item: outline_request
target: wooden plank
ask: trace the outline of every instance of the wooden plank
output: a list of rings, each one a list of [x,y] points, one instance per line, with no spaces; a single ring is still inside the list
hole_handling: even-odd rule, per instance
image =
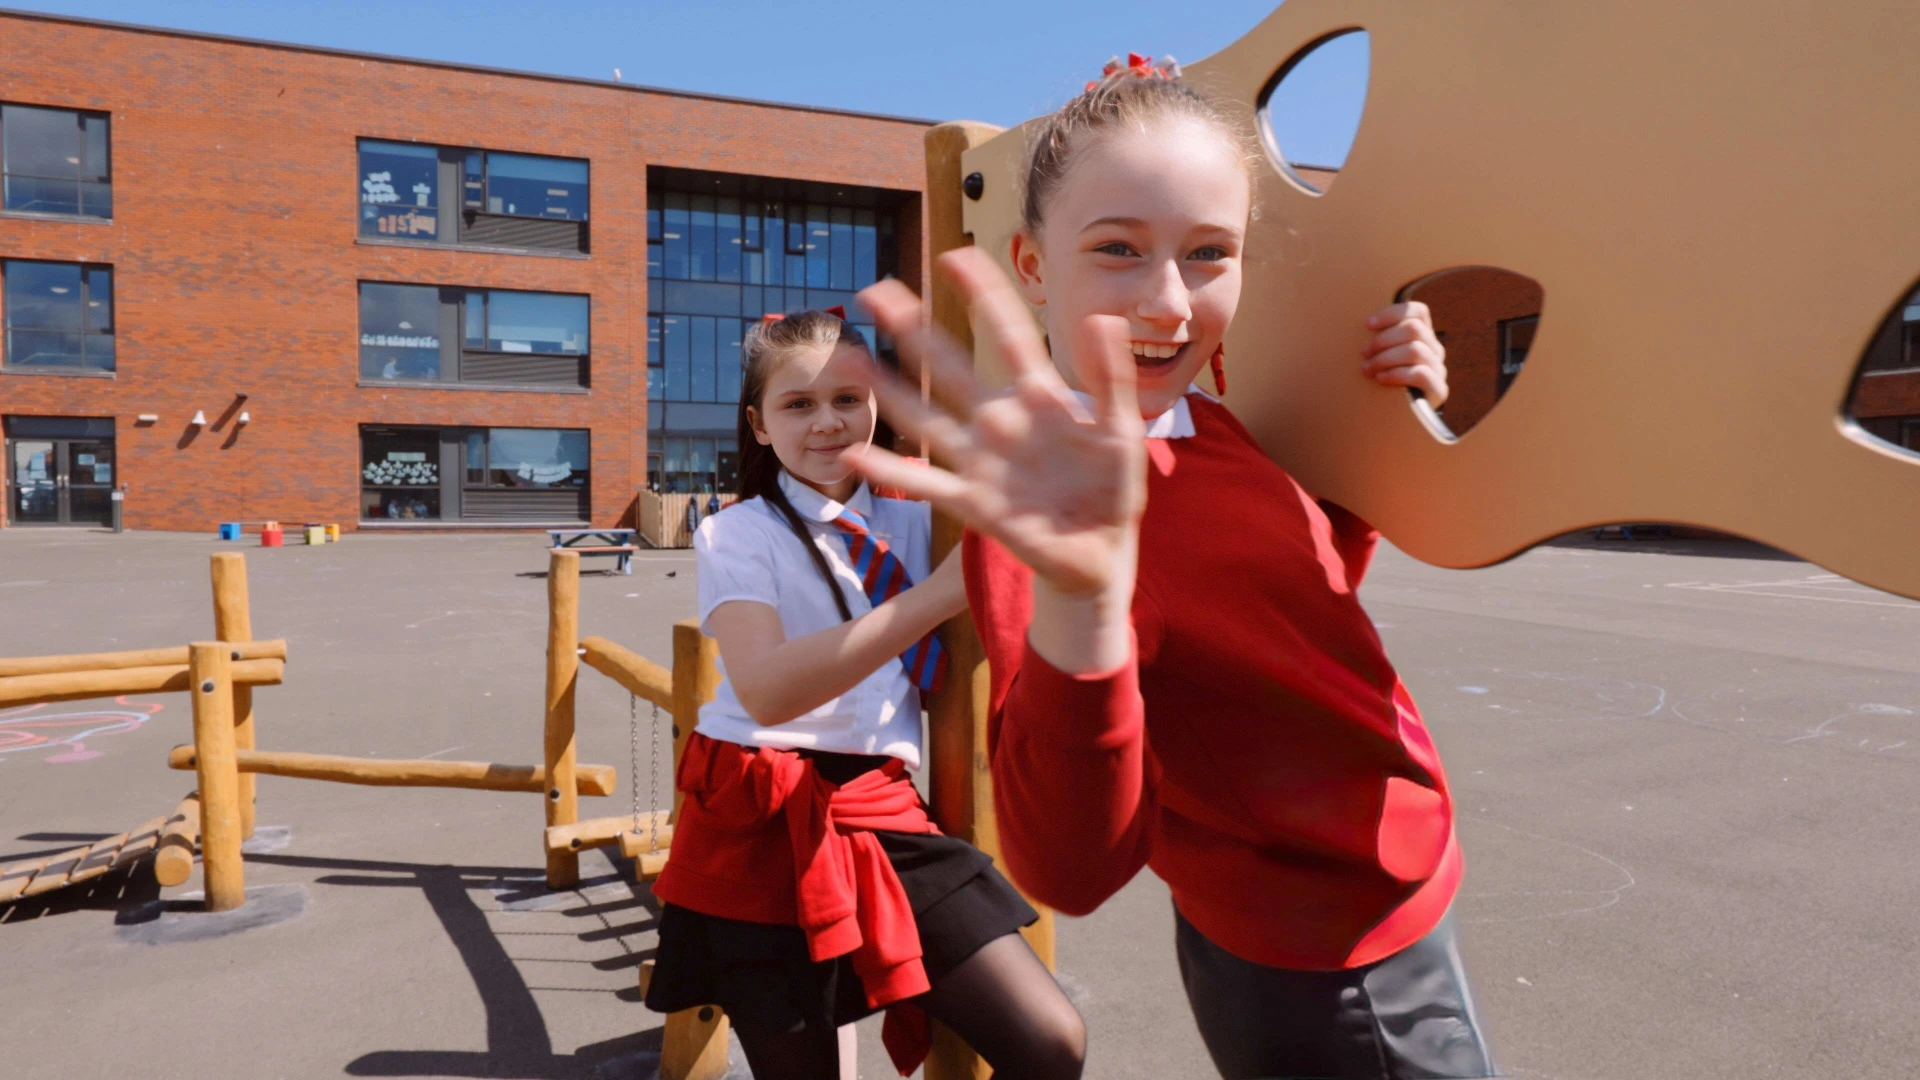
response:
[[[183,666],[187,663],[188,647],[183,645],[150,649],[90,654],[74,654],[19,658],[0,658],[0,679],[78,671],[100,671],[150,667]],[[241,660],[262,659],[287,659],[286,641],[277,640],[249,642],[235,646]]]
[[[215,637],[223,642],[244,643],[252,640],[248,581],[244,553],[228,551],[212,554],[210,571],[214,606]],[[237,750],[253,750],[256,745],[254,705],[251,686],[237,685],[234,690],[235,744]],[[241,832],[243,839],[252,837],[255,830],[255,777],[244,773],[240,778],[240,796]]]
[[[644,848],[651,845],[653,833],[659,830],[659,846],[664,847],[671,843],[672,830],[667,821],[669,814],[663,811],[640,814],[638,829],[633,814],[584,820],[570,825],[552,826],[545,831],[545,841],[548,850],[583,850],[587,848],[636,843]]]
[[[551,781],[545,806],[545,824],[549,827],[578,822],[578,798],[574,776],[577,760],[575,702],[578,672],[578,592],[579,554],[557,548],[551,553],[548,580],[549,613],[544,732],[545,771]],[[550,888],[570,887],[579,881],[578,855],[570,850],[546,851],[547,882]]]
[[[154,861],[155,880],[162,886],[176,886],[185,882],[191,875],[198,843],[200,815],[198,793],[187,796],[165,822],[158,843]]]
[[[714,697],[719,683],[717,642],[702,633],[698,619],[686,619],[675,624],[674,631],[674,665],[672,673],[673,697],[671,708],[673,720],[673,773],[676,777],[684,749],[698,722],[700,707]],[[676,785],[673,808],[675,821],[684,797]]]
[[[87,669],[0,678],[0,708],[23,705],[128,695],[187,691],[189,685],[187,665],[182,663],[117,669]],[[283,681],[284,661],[277,659],[255,659],[233,662],[229,659],[231,667],[230,680],[241,685],[278,685]]]
[[[294,752],[253,750],[235,753],[236,766],[241,772],[369,786],[438,787],[545,794],[552,790],[543,766],[413,759],[374,759]],[[608,796],[614,791],[618,777],[613,765],[576,765],[577,795]],[[195,769],[197,764],[193,746],[175,746],[169,753],[168,766],[177,769]]]
[[[929,700],[930,810],[943,832],[965,839],[999,860],[987,745],[988,665],[969,615],[965,612],[943,625],[939,633],[950,663],[944,687]],[[987,124],[961,122],[936,125],[925,136],[929,249],[932,256],[973,243],[963,228],[962,153],[1000,133],[1000,129]],[[933,1025],[933,1047],[924,1069],[927,1080],[978,1080],[992,1073],[983,1058],[938,1023]],[[972,336],[968,308],[942,275],[936,274],[928,290],[934,323],[971,350]],[[1041,919],[1022,933],[1049,968],[1054,966],[1053,912],[1036,904]],[[960,541],[963,525],[945,514],[935,514],[933,560],[936,565]],[[934,392],[928,372],[922,379],[922,395]]]
[[[595,636],[580,640],[581,660],[591,667],[614,680],[635,695],[651,703],[670,710],[674,707],[672,674],[664,667],[607,639]]]
[[[213,912],[235,909],[245,904],[239,805],[239,788],[233,725],[233,663],[228,645],[218,642],[199,642],[190,646],[191,691],[193,708],[194,754],[201,802],[204,893],[206,910]]]

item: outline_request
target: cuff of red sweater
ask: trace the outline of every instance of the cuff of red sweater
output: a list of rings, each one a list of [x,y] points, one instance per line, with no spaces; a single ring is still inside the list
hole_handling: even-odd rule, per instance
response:
[[[1108,672],[1076,675],[1061,671],[1038,654],[1028,642],[1019,672],[1009,691],[1001,723],[1018,727],[1024,739],[1082,747],[1089,742],[1104,750],[1137,738],[1144,722],[1144,709],[1139,689],[1137,641],[1130,640],[1128,656],[1121,665]],[[1020,725],[1010,717],[1035,717],[1035,722]]]

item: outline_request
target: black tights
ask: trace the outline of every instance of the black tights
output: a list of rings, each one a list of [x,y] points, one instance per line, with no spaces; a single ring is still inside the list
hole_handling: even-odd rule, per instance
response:
[[[916,1001],[934,1019],[940,1021],[991,1065],[996,1080],[1076,1080],[1081,1076],[1086,1042],[1084,1023],[1050,973],[1018,933],[993,940],[955,968]],[[755,1080],[839,1080],[837,1029],[829,1025],[807,1025],[800,1031],[774,1032],[735,1025]]]

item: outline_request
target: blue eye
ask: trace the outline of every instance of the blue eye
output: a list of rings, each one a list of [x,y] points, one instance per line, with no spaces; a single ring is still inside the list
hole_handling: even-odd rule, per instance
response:
[[[1223,247],[1216,245],[1207,245],[1190,254],[1189,258],[1201,261],[1217,261],[1229,257],[1229,253]]]
[[[1132,246],[1126,243],[1117,241],[1098,246],[1094,250],[1099,253],[1120,257],[1127,257],[1136,254]]]

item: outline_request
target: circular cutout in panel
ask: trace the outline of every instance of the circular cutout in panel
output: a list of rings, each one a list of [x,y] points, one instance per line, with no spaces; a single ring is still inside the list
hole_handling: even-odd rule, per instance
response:
[[[1328,190],[1354,143],[1365,107],[1370,69],[1370,45],[1367,31],[1355,27],[1330,34],[1303,48],[1282,65],[1260,94],[1257,104],[1258,125],[1264,145],[1284,174],[1309,193],[1320,194]]]
[[[1436,335],[1446,351],[1448,399],[1436,412],[1422,409],[1422,418],[1444,442],[1465,434],[1492,411],[1524,368],[1544,308],[1544,290],[1538,282],[1526,275],[1494,266],[1462,266],[1435,271],[1401,289],[1396,300],[1424,302],[1430,310]]]
[[[1861,361],[1846,408],[1846,416],[1859,430],[1878,441],[1920,457],[1920,288],[1915,289],[1900,300],[1875,332]]]

